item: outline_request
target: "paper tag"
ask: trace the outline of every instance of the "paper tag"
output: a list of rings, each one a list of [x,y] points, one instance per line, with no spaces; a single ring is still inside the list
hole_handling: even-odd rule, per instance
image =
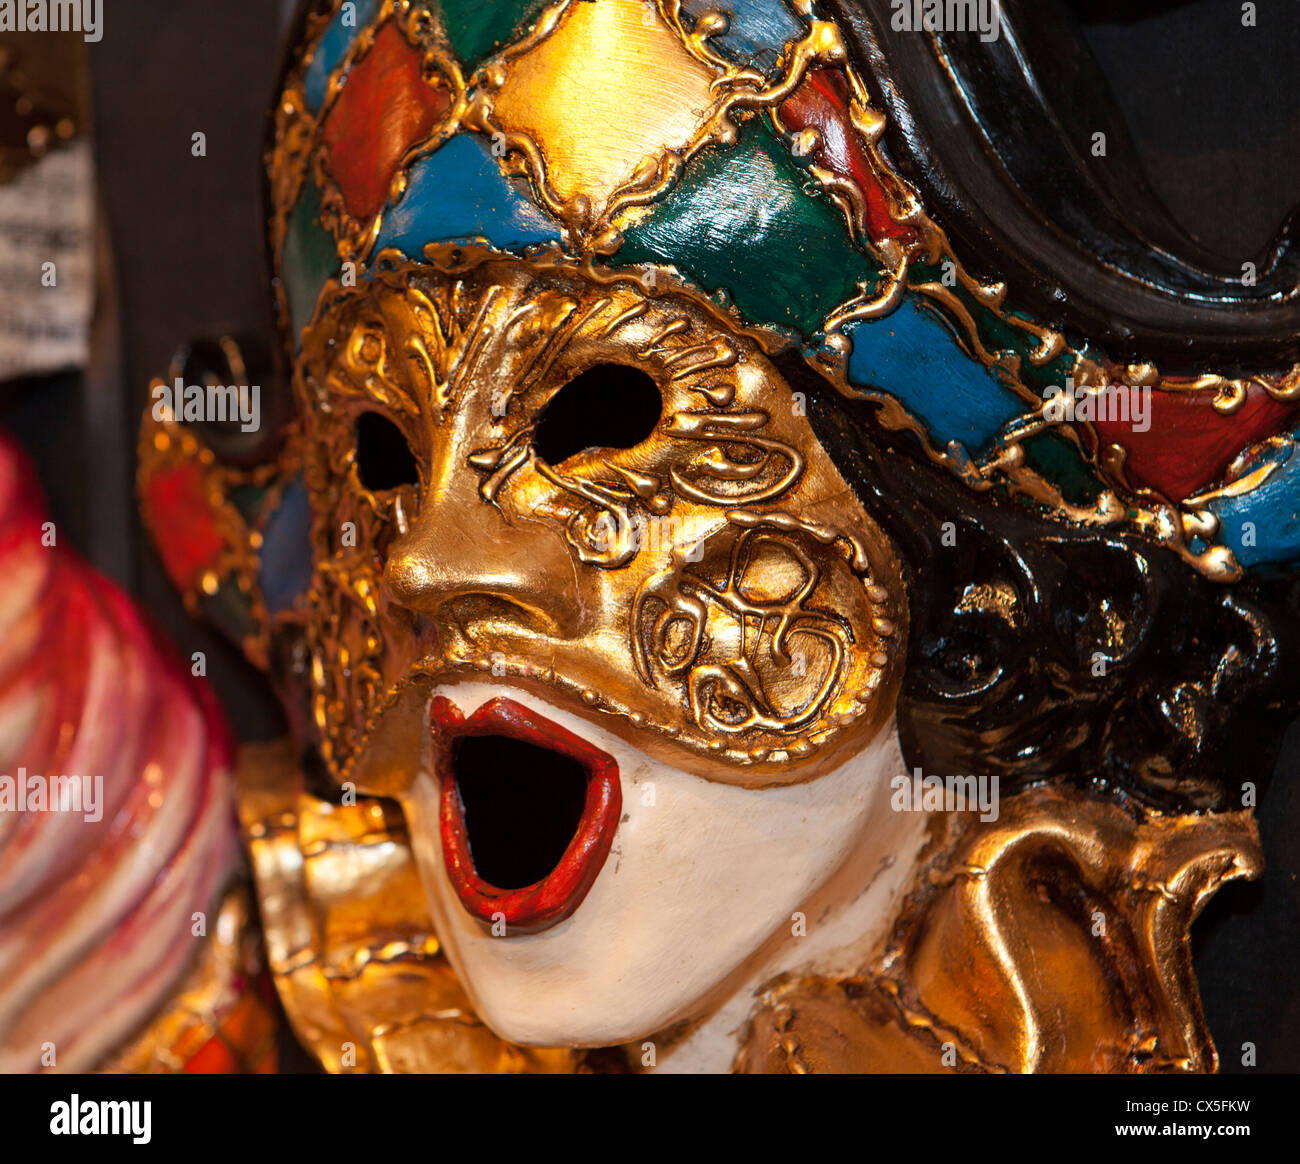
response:
[[[0,189],[0,380],[86,366],[95,293],[94,237],[94,167],[91,141],[82,139],[47,156]]]

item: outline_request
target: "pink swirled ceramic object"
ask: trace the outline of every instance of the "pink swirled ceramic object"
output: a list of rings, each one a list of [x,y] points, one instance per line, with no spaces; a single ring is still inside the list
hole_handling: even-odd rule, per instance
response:
[[[128,597],[61,545],[43,545],[47,519],[31,467],[13,442],[0,436],[0,779],[73,777],[86,795],[79,811],[51,811],[17,803],[14,783],[0,813],[0,1071],[90,1071],[156,1013],[201,946],[193,915],[208,912],[237,866],[238,854],[230,775],[233,746],[211,695],[164,646]]]

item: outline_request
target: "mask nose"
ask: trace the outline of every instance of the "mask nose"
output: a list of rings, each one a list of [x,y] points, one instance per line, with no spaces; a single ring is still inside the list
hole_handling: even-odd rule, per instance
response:
[[[499,618],[503,607],[512,609],[523,625],[560,639],[577,636],[580,611],[574,563],[561,532],[524,515],[507,516],[482,498],[470,473],[445,476],[425,499],[408,533],[392,545],[382,578],[391,599],[411,611],[435,620],[451,618],[463,626],[482,616],[483,600],[488,600],[493,617]]]

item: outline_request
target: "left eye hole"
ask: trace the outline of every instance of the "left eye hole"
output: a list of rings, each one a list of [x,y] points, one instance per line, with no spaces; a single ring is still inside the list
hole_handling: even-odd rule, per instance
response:
[[[364,488],[373,492],[393,489],[406,485],[419,485],[418,465],[405,435],[395,423],[377,412],[366,411],[357,418],[355,429],[355,461],[358,478]]]
[[[654,431],[663,413],[663,400],[655,381],[642,370],[621,364],[606,363],[595,366],[582,373],[559,390],[545,405],[537,421],[533,442],[538,457],[552,466],[588,449],[629,449],[642,442]]]

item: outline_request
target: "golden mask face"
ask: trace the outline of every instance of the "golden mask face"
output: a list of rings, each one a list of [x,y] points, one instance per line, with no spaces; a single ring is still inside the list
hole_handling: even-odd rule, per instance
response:
[[[487,674],[565,704],[651,751],[714,780],[758,786],[805,781],[870,739],[893,711],[907,629],[899,565],[887,541],[818,444],[799,399],[752,340],[734,331],[717,311],[681,294],[653,295],[635,278],[597,279],[575,270],[452,250],[438,266],[383,260],[373,282],[329,293],[305,342],[297,379],[302,398],[304,472],[315,516],[316,596],[308,628],[314,716],[331,769],[368,792],[399,792],[423,723],[424,694],[438,681]]]

